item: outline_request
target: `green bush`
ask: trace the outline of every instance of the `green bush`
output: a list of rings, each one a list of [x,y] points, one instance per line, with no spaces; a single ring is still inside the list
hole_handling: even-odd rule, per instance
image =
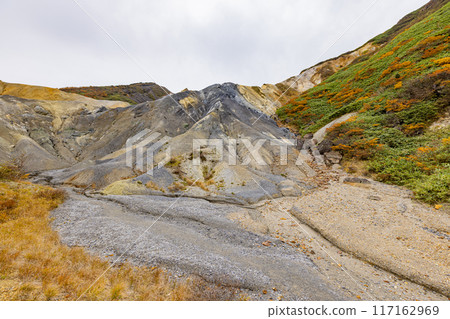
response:
[[[450,168],[446,168],[448,169],[441,170],[435,174],[427,176],[411,185],[414,192],[417,198],[426,202],[431,203],[435,203],[446,202],[450,201]]]

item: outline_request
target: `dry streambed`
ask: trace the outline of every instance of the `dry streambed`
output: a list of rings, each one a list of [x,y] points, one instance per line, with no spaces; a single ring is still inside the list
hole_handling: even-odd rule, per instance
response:
[[[181,276],[188,274],[198,275],[210,281],[244,289],[253,299],[295,299],[316,300],[339,299],[388,300],[445,300],[448,295],[449,254],[448,243],[448,214],[441,210],[436,210],[412,201],[409,193],[398,188],[378,183],[353,184],[338,182],[335,176],[310,194],[297,198],[284,198],[263,202],[253,209],[233,205],[212,203],[202,199],[170,198],[159,196],[99,196],[94,199],[71,192],[71,198],[53,213],[55,227],[68,245],[84,246],[93,252],[114,259],[123,254],[123,259],[139,264],[162,266]]]
[[[314,229],[341,250],[350,253],[356,257],[397,275],[429,288],[446,296],[450,296],[450,286],[449,229],[450,221],[448,213],[442,210],[437,210],[411,200],[409,193],[399,188],[375,182],[363,184],[334,183],[325,189],[310,194],[295,202],[289,211],[294,217]]]
[[[209,281],[242,289],[254,299],[338,300],[346,299],[347,295],[327,283],[314,263],[304,254],[289,246],[268,236],[245,230],[227,217],[232,213],[253,214],[247,209],[230,205],[214,204],[202,199],[182,198],[171,198],[156,196],[101,196],[97,198],[91,198],[71,192],[70,198],[53,212],[54,228],[59,231],[63,242],[71,246],[83,246],[92,252],[102,256],[107,256],[113,260],[122,255],[122,259],[141,265],[160,266],[169,270],[176,275],[197,275]],[[272,244],[264,245],[269,240]]]

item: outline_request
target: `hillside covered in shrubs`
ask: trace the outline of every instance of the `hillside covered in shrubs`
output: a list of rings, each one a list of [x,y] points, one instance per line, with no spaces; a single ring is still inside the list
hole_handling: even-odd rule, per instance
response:
[[[449,53],[450,35],[450,3],[446,1],[430,1],[428,14],[424,14],[424,7],[415,12],[414,16],[400,21],[402,26],[398,25],[372,40],[384,44],[376,52],[360,57],[347,67],[337,72],[318,85],[302,94],[277,110],[277,114],[282,123],[292,128],[302,135],[313,133],[336,118],[352,112],[356,114],[348,120],[330,127],[327,131],[327,138],[323,143],[329,143],[332,149],[342,152],[347,162],[362,163],[364,173],[384,182],[405,186],[414,191],[417,198],[430,203],[448,202],[450,198],[450,128],[448,124],[450,97],[450,57]]]

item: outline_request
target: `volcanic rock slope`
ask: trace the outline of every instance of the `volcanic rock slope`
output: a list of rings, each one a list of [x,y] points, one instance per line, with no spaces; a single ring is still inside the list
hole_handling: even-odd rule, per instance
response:
[[[85,116],[91,119],[97,117],[107,110],[128,105],[128,103],[113,101],[106,101],[96,100],[75,94],[66,93],[56,89],[36,86],[0,82],[0,162],[20,161],[26,171],[38,171],[70,166],[78,162],[78,154],[85,145],[89,143],[86,135],[93,130],[87,125],[82,126],[78,124],[79,118]]]
[[[346,299],[346,295],[329,286],[312,262],[294,249],[268,236],[244,230],[229,218],[230,213],[254,214],[245,207],[271,196],[298,195],[312,187],[306,179],[315,173],[304,161],[291,140],[295,137],[286,129],[278,127],[275,121],[243,98],[235,84],[212,85],[202,91],[188,91],[164,97],[159,100],[128,106],[71,95],[66,101],[27,99],[10,95],[1,95],[3,157],[12,159],[16,156],[22,157],[25,169],[41,171],[34,181],[48,182],[92,189],[84,191],[85,195],[76,194],[69,190],[70,198],[53,213],[54,225],[66,244],[83,246],[100,255],[124,256],[136,264],[159,265],[181,275],[195,274],[214,282],[244,289],[250,294],[275,287],[280,291],[269,295],[274,298],[281,293],[288,299]],[[156,160],[166,156],[166,148],[171,148],[169,163],[148,174],[126,164],[126,140],[146,130],[170,138],[156,150]],[[195,139],[224,141],[223,161],[215,148],[207,146],[199,151],[200,165],[193,165],[194,154],[192,144]],[[247,140],[254,145],[259,140],[264,142],[259,150],[262,162],[250,155]],[[280,164],[281,153],[284,146],[288,149],[286,166]],[[236,153],[236,165],[228,160]],[[51,90],[54,94],[66,97],[65,93]],[[151,142],[141,144],[150,147],[155,144]],[[40,92],[47,88],[31,88]]]
[[[256,201],[270,194],[275,196],[284,193],[300,194],[302,185],[287,181],[277,163],[280,156],[280,145],[271,145],[270,141],[275,140],[291,149],[290,160],[293,179],[299,182],[306,176],[313,173],[306,164],[294,165],[298,158],[292,143],[293,136],[288,130],[279,128],[273,120],[242,98],[234,84],[213,85],[201,91],[188,91],[168,96],[158,100],[129,106],[122,102],[100,101],[62,92],[54,89],[24,86],[13,84],[3,84],[4,88],[1,98],[2,126],[1,156],[4,160],[21,158],[26,170],[31,171],[66,168],[52,173],[56,182],[82,187],[103,188],[109,186],[106,191],[113,193],[152,193],[157,192],[180,193],[186,188],[181,183],[192,184],[195,196],[229,197],[233,194],[238,194],[236,201]],[[164,148],[171,148],[171,157],[168,164],[154,172],[153,176],[143,175],[136,168],[127,166],[125,148],[126,140],[144,130],[148,130],[171,138],[167,145],[162,145],[155,152],[158,159],[158,152],[165,156]],[[202,165],[192,165],[194,155],[192,145],[194,139],[220,139],[224,141],[224,157],[228,158],[234,154],[229,152],[229,147],[236,148],[236,165],[229,164],[227,160],[219,161],[218,150],[206,147],[201,150]],[[263,166],[250,156],[248,147],[240,141],[247,139],[252,142],[259,139],[264,141],[261,153]],[[151,181],[152,188],[143,186]],[[238,165],[247,160],[249,165]],[[236,145],[227,145],[236,141]],[[35,96],[40,99],[29,99]]]
[[[79,114],[74,121],[72,129],[76,132],[83,132],[82,138],[87,141],[75,156],[79,163],[67,169],[49,173],[55,182],[69,184],[80,187],[98,188],[109,194],[186,194],[218,200],[224,200],[242,203],[253,203],[269,196],[298,195],[308,186],[303,179],[314,174],[295,148],[294,137],[288,130],[278,127],[275,121],[257,109],[241,96],[235,84],[227,83],[222,85],[214,85],[200,91],[188,91],[168,96],[153,102],[148,102],[122,108],[109,109],[104,112],[95,111]],[[143,173],[143,167],[129,167],[126,162],[127,156],[134,156],[136,151],[125,151],[126,140],[145,130],[169,138],[167,143],[158,146],[155,151],[155,163],[163,160],[170,148],[170,157],[165,166],[153,170],[152,174]],[[193,145],[195,140],[213,140],[223,142],[223,153],[213,145],[203,145],[198,154],[194,154]],[[256,145],[260,141],[259,158],[250,154],[251,147]],[[287,167],[281,165],[283,147],[287,149]],[[155,140],[148,142],[147,148],[157,144]],[[193,165],[197,155],[201,165]],[[285,175],[289,172],[289,180]]]
[[[86,188],[103,189],[110,194],[181,194],[188,185],[190,195],[243,203],[255,202],[270,196],[297,195],[312,186],[304,182],[305,177],[315,174],[304,161],[309,157],[300,155],[295,146],[294,135],[279,127],[272,118],[276,109],[290,97],[294,96],[319,83],[327,77],[359,57],[376,49],[375,45],[368,43],[361,48],[324,62],[301,72],[298,76],[274,85],[268,84],[261,87],[250,87],[232,84],[213,85],[200,91],[186,91],[165,96],[167,89],[155,90],[155,84],[135,84],[128,86],[77,88],[55,89],[1,82],[0,109],[2,116],[0,158],[2,162],[20,160],[27,171],[39,171],[63,168],[65,169],[47,174],[55,182]],[[172,138],[167,145],[155,149],[155,159],[163,160],[167,149],[171,150],[171,162],[153,172],[153,176],[142,175],[143,167],[130,167],[126,162],[126,140],[145,130]],[[193,165],[193,139],[221,139],[224,143],[223,160],[219,160],[215,147],[201,146],[201,165]],[[145,100],[149,101],[130,106],[127,102],[98,100],[68,92],[78,92],[90,96],[110,98],[119,95],[127,97],[126,101],[133,103]],[[250,154],[251,147],[259,147],[258,140],[265,140],[260,149],[261,158],[256,158]],[[288,148],[288,166],[280,166],[283,148]],[[148,148],[157,140],[148,143]],[[236,160],[229,160],[235,154]]]

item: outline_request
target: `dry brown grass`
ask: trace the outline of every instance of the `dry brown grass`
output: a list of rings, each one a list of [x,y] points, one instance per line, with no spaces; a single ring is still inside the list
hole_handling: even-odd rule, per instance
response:
[[[179,182],[175,182],[168,186],[168,190],[172,192],[184,191],[186,190],[186,186]]]
[[[113,267],[104,274],[91,289],[84,293],[87,289],[110,265],[108,261],[91,255],[81,248],[71,248],[61,244],[58,234],[52,230],[49,221],[49,211],[64,201],[65,192],[21,181],[0,181],[0,300],[76,300],[81,296],[81,300],[216,300],[231,299],[235,296],[230,290],[210,285],[201,280],[189,279],[183,281],[170,279],[170,275],[158,268],[136,267],[126,263]]]
[[[11,164],[9,165],[0,165],[0,180],[16,180],[20,178],[22,174],[22,173],[16,165]]]
[[[367,166],[367,162],[362,161],[355,158],[350,159],[352,160],[342,160],[341,164],[344,170],[348,173],[352,174],[356,176],[363,176],[371,178],[373,178],[372,174],[369,171]]]
[[[160,187],[155,183],[152,181],[150,181],[145,184],[145,186],[150,189],[151,189],[165,193],[165,192],[164,188]]]
[[[213,180],[209,180],[206,182],[205,182],[198,180],[195,181],[187,177],[183,177],[183,180],[187,185],[192,186],[196,186],[207,192],[209,192],[209,190],[207,186],[211,185],[215,182]]]

